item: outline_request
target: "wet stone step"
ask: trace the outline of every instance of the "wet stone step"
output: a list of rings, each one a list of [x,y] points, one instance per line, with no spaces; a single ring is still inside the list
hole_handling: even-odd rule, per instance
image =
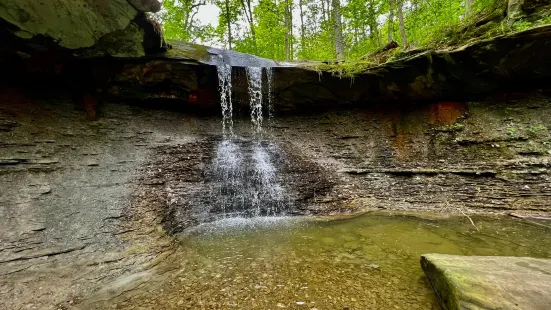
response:
[[[445,310],[468,309],[529,309],[538,310],[551,309],[551,259],[541,259],[525,257],[487,256],[467,256],[436,254],[426,254],[421,256],[421,265],[429,281],[437,296],[440,306]]]

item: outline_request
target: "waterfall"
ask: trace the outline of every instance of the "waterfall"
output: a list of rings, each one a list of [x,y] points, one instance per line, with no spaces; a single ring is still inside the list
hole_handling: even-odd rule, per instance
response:
[[[212,164],[207,170],[205,175],[210,194],[208,201],[208,212],[216,218],[261,216],[271,216],[282,215],[291,205],[278,176],[277,166],[281,162],[279,149],[275,144],[262,140],[263,102],[262,76],[264,71],[262,67],[245,67],[248,87],[250,106],[250,116],[254,131],[254,139],[244,139],[233,135],[233,116],[231,96],[231,66],[223,62],[217,66],[219,83],[220,98],[223,120],[223,139],[218,143]],[[272,87],[272,68],[266,68],[268,112],[269,118],[273,116]],[[229,129],[230,135],[225,131]]]
[[[271,67],[267,67],[266,70],[267,83],[268,99],[268,114],[269,120],[272,120],[274,112],[273,101],[273,95],[274,97],[273,90],[273,68]]]
[[[256,133],[260,133],[262,130],[262,72],[262,67],[247,67],[246,72],[248,83],[248,87],[250,100],[251,118],[252,123]]]
[[[232,94],[231,73],[232,68],[229,64],[223,63],[217,66],[219,85],[220,99],[223,121],[222,120],[223,127],[223,131],[224,135],[227,133],[226,130],[229,130],[230,135],[233,135],[233,110],[231,98]]]

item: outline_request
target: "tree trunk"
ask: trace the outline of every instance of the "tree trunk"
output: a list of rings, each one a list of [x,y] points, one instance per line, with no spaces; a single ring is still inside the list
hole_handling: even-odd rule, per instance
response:
[[[337,60],[344,60],[345,57],[344,52],[344,46],[342,30],[341,15],[341,9],[340,0],[332,0],[332,5],[334,32],[334,38],[336,53]]]
[[[247,7],[245,4],[244,0],[241,0],[241,2],[245,15],[250,27],[251,36],[252,38],[255,51],[259,51],[258,50],[256,42],[256,38],[254,22],[251,5],[251,0],[247,0]]]
[[[476,0],[466,0],[465,16],[464,16],[465,18],[469,16],[471,14],[471,10],[473,5],[475,1]]]
[[[333,0],[326,0],[326,4],[327,10],[326,8],[327,15],[327,19],[325,20],[329,20],[328,21],[332,19],[331,12],[332,12],[331,7],[331,2],[329,2]],[[323,1],[325,0],[321,0]]]
[[[391,42],[393,39],[393,31],[394,13],[394,2],[393,0],[389,0],[390,12],[389,10],[388,29],[388,42]]]
[[[226,12],[227,23],[228,31],[228,42],[229,50],[233,49],[232,48],[232,44],[231,27],[230,17],[229,8],[229,0],[225,0]]]
[[[288,0],[286,0],[285,3],[285,11],[284,15],[285,29],[285,48],[286,60],[290,60],[290,45],[289,26],[290,22],[289,17],[289,9]]]
[[[322,16],[324,20],[328,20],[326,18],[326,16],[325,1],[323,0],[321,2]]]
[[[403,16],[403,0],[398,0],[398,15],[400,26],[402,41],[402,45],[403,47],[407,46],[408,42],[407,41],[407,37],[406,33],[405,24]]]
[[[300,15],[301,27],[301,50],[304,51],[305,49],[305,31],[303,15],[303,3],[301,3],[305,0],[299,0]]]
[[[289,19],[288,17],[289,22],[288,26],[289,40],[289,48],[290,60],[294,59],[293,58],[294,51],[293,40],[293,0],[287,0],[288,5]]]

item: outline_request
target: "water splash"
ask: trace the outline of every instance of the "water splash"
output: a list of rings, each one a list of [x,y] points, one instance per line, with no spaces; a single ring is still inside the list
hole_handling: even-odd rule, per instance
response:
[[[232,140],[223,139],[218,145],[211,173],[218,184],[219,185],[214,187],[217,192],[213,193],[213,197],[223,197],[225,199],[213,199],[222,209],[223,217],[226,217],[227,212],[232,212],[232,207],[235,203],[235,198],[237,193],[235,189],[241,188],[243,185],[244,177],[243,179],[244,172],[242,168],[242,161],[240,149]],[[231,197],[224,197],[229,193]]]
[[[232,94],[231,73],[232,67],[228,64],[222,63],[217,66],[219,85],[220,99],[223,121],[222,120],[223,129],[223,133],[225,136],[228,130],[231,136],[233,134],[233,110],[231,98]]]
[[[209,213],[218,214],[223,218],[234,217],[282,216],[290,207],[290,203],[278,176],[276,167],[279,163],[279,150],[274,144],[263,141],[229,139],[224,139],[218,144],[214,161],[206,175],[207,182],[211,184],[211,193],[209,201]]]
[[[262,112],[262,67],[247,67],[246,70],[247,77],[249,88],[250,105],[251,113],[251,119],[255,133],[262,133],[262,121],[263,117]]]

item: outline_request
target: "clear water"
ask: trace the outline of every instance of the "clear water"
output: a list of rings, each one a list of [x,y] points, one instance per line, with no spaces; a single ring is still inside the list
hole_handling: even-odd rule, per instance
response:
[[[424,278],[419,262],[420,255],[426,253],[440,253],[470,255],[495,255],[551,257],[551,238],[547,238],[551,229],[519,220],[472,217],[480,231],[476,231],[466,217],[447,219],[425,219],[409,216],[394,216],[369,214],[354,218],[330,221],[314,221],[299,218],[239,219],[231,219],[199,227],[180,238],[181,246],[174,259],[160,270],[164,271],[155,282],[155,286],[143,286],[130,292],[132,298],[121,295],[128,302],[114,306],[120,308],[140,307],[166,309],[438,309],[434,295]]]

